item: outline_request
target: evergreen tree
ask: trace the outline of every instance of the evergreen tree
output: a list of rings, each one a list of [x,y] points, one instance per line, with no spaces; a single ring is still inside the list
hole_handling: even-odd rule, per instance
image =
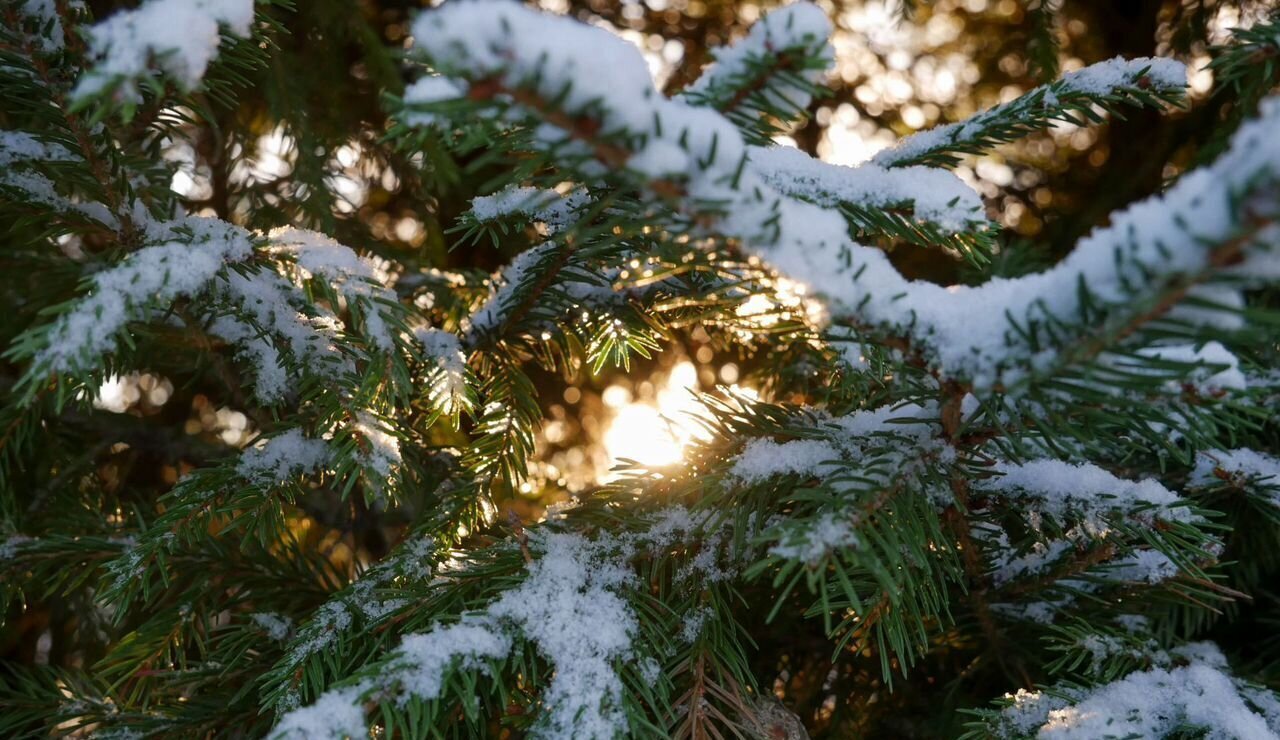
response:
[[[323,67],[295,81],[309,40],[348,26],[341,11],[248,0],[151,0],[97,19],[75,0],[7,1],[0,39],[0,227],[4,228],[0,451],[0,598],[6,643],[40,620],[49,644],[13,647],[0,675],[0,735],[18,737],[807,737],[1280,737],[1280,606],[1270,588],[1280,569],[1280,96],[1280,16],[1272,15],[1211,52],[1220,116],[1193,166],[1088,234],[1057,264],[1034,273],[951,166],[1036,131],[1183,105],[1188,69],[1170,58],[1116,59],[1071,72],[967,120],[909,136],[860,167],[835,167],[773,141],[808,110],[833,59],[828,15],[805,2],[773,10],[673,97],[657,92],[639,50],[608,31],[499,0],[452,0],[414,17],[410,50],[399,60],[353,23],[333,48],[358,48],[362,97],[326,99]],[[533,479],[537,428],[563,383],[647,358],[693,328],[752,359],[761,397],[724,390],[701,397],[703,433],[672,466],[634,466],[531,522],[495,514]],[[406,249],[351,214],[357,189],[431,205],[424,246]],[[948,287],[903,277],[890,256],[918,249],[965,264],[966,283]],[[446,249],[515,256],[500,269],[451,269]],[[170,187],[199,160],[223,162],[206,193]],[[340,20],[299,38],[285,24],[329,11]],[[266,78],[265,116],[235,104]],[[1056,72],[1048,31],[1035,51],[1043,72]],[[1041,2],[1037,22],[1050,29],[1061,4]],[[376,94],[391,115],[387,126],[366,108]],[[459,182],[483,191],[459,205]]]

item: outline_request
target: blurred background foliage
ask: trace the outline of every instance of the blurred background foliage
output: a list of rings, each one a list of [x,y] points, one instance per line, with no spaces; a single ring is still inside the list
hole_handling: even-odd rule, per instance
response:
[[[1189,107],[1173,114],[1143,110],[1093,129],[1063,125],[962,163],[955,171],[984,196],[991,218],[1004,226],[995,273],[1016,274],[1051,264],[1113,209],[1146,195],[1214,150],[1210,133],[1222,118],[1241,114],[1213,95],[1208,49],[1271,10],[1270,2],[1203,0],[918,0],[904,9],[891,0],[817,0],[836,23],[836,66],[827,81],[832,93],[813,104],[808,121],[780,139],[842,165],[862,162],[903,135],[966,117],[1073,69],[1114,56],[1177,56],[1192,67]],[[267,8],[280,29],[258,42],[277,46],[256,68],[215,67],[204,91],[189,94],[185,110],[142,107],[128,126],[159,131],[153,146],[178,169],[172,185],[185,207],[265,230],[285,223],[319,229],[355,248],[403,264],[397,287],[407,296],[433,268],[475,277],[470,289],[484,290],[484,277],[539,240],[535,233],[512,233],[495,244],[464,242],[455,227],[472,197],[489,193],[498,171],[455,160],[429,141],[410,156],[383,140],[388,124],[383,96],[403,90],[409,22],[423,4],[404,0],[299,0]],[[803,348],[767,340],[772,332],[788,328],[788,306],[743,306],[751,331],[732,333],[695,324],[669,337],[664,351],[627,369],[581,370],[567,379],[534,370],[546,420],[538,437],[539,463],[529,483],[508,496],[504,506],[520,518],[536,519],[544,506],[602,482],[622,457],[656,465],[679,457],[682,442],[697,434],[692,390],[756,394],[799,403],[821,399],[802,382]],[[86,450],[79,470],[95,479],[93,495],[120,498],[119,517],[127,517],[129,497],[154,498],[194,465],[252,441],[259,426],[236,402],[236,391],[216,376],[185,378],[156,367],[108,382],[92,415],[66,417],[58,434],[96,438],[95,430],[114,425],[124,437],[115,447]],[[774,692],[817,733],[835,737],[957,735],[963,716],[952,727],[916,726],[942,703],[967,707],[987,700],[979,676],[949,684],[949,694],[931,676],[965,676],[972,645],[938,650],[889,696],[875,661],[844,661],[836,671],[820,624],[802,619],[806,603],[797,595],[792,615],[769,626],[747,624],[750,634],[778,634],[777,644],[760,646],[756,676],[774,676]],[[717,0],[542,0],[541,7],[611,29],[642,48],[661,87],[673,93],[693,79],[716,47],[742,35],[771,5]],[[298,533],[348,574],[385,554],[394,525],[353,496],[299,514]],[[85,610],[67,603],[25,608],[0,631],[0,658],[57,665],[92,665],[95,648],[63,641]],[[944,283],[979,279],[963,263],[937,250],[903,249],[892,254],[904,274]],[[460,444],[467,436],[436,424],[439,445]],[[88,3],[98,19],[127,4],[95,1]],[[761,387],[762,376],[795,380]]]

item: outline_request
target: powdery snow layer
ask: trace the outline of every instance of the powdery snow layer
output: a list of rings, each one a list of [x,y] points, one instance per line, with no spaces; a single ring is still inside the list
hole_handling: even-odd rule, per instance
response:
[[[777,557],[809,563],[817,563],[827,554],[835,550],[858,547],[859,542],[851,518],[828,513],[821,516],[802,531],[783,537],[779,544],[770,547],[769,553]]]
[[[711,51],[714,62],[706,67],[700,77],[679,96],[690,101],[704,101],[713,105],[724,102],[725,97],[732,98],[745,82],[758,77],[762,69],[769,70],[769,64],[788,52],[803,56],[818,55],[829,65],[834,58],[827,41],[832,32],[832,26],[824,11],[809,2],[797,2],[771,12],[752,26],[747,35],[738,41]],[[792,110],[805,110],[811,99],[811,92],[807,87],[784,83],[779,79],[773,91],[772,104]],[[809,82],[818,81],[824,69],[806,69],[800,74]]]
[[[105,205],[95,202],[78,202],[61,195],[50,178],[31,168],[38,165],[78,162],[80,158],[58,143],[46,141],[29,133],[20,131],[0,131],[0,188],[8,188],[20,191],[24,197],[65,213],[76,213],[90,218],[113,229],[118,227],[118,220]]]
[[[1190,367],[1179,367],[1174,371],[1127,358],[1102,357],[1109,364],[1127,371],[1148,374],[1165,374],[1174,375],[1166,383],[1170,390],[1176,391],[1186,384],[1195,388],[1203,394],[1212,395],[1225,390],[1246,390],[1248,381],[1240,368],[1238,358],[1218,342],[1212,341],[1200,346],[1189,344],[1170,344],[1139,349],[1135,353],[1141,358]]]
[[[20,12],[37,23],[40,31],[38,38],[44,51],[52,53],[61,50],[65,44],[65,30],[62,23],[61,16],[57,9],[56,0],[23,0],[19,8]]]
[[[1215,646],[1203,642],[1185,655],[1191,662],[1186,666],[1134,672],[1121,679],[1094,689],[1065,692],[1070,699],[1023,691],[1013,698],[1015,703],[1001,714],[1002,726],[1021,734],[1032,734],[1045,740],[1097,740],[1101,738],[1158,738],[1167,736],[1185,724],[1205,731],[1205,737],[1221,740],[1276,740],[1279,727],[1273,725],[1280,717],[1263,717],[1246,702],[1253,692],[1226,673],[1226,662]]]
[[[323,440],[306,438],[299,429],[291,429],[268,440],[260,446],[252,448],[244,452],[237,464],[237,472],[248,480],[261,483],[276,483],[285,481],[291,477],[312,471],[324,465],[330,460],[331,454],[327,444]]]
[[[559,112],[596,118],[604,132],[628,133],[644,147],[630,153],[640,174],[656,178],[682,172],[690,210],[713,209],[717,217],[710,229],[742,240],[746,249],[826,296],[841,317],[907,336],[947,375],[968,379],[979,389],[1011,384],[1057,361],[1059,353],[1085,330],[1069,326],[1081,316],[1080,284],[1090,285],[1094,305],[1112,310],[1153,294],[1177,277],[1197,274],[1210,267],[1210,247],[1239,235],[1233,195],[1244,187],[1260,187],[1280,163],[1280,139],[1269,134],[1280,111],[1280,101],[1265,102],[1261,119],[1242,126],[1229,150],[1216,164],[1184,176],[1174,188],[1115,215],[1111,225],[1088,236],[1066,260],[1048,271],[1016,279],[994,279],[983,285],[945,287],[903,279],[882,251],[849,242],[847,222],[836,212],[783,195],[743,162],[749,151],[736,129],[721,115],[665,99],[655,90],[639,51],[604,31],[504,3],[453,3],[421,17],[414,27],[420,49],[442,70],[463,79],[495,81],[544,99],[529,109],[536,114],[553,100]],[[1143,59],[1127,62],[1116,60],[1069,75],[1053,90],[1091,92],[1130,85],[1182,86],[1186,71],[1176,62]],[[1069,323],[1053,336],[1026,337],[1010,325],[1009,316],[1021,325],[1049,320]]]
[[[478,221],[491,221],[518,215],[544,223],[551,232],[557,231],[571,223],[575,212],[592,200],[585,191],[577,190],[564,195],[555,190],[532,187],[510,186],[494,194],[472,198],[470,215]]]
[[[291,378],[276,343],[281,339],[297,365],[314,376],[331,377],[354,370],[354,365],[338,351],[336,343],[342,328],[341,321],[331,313],[311,304],[296,285],[269,268],[243,271],[229,270],[214,286],[214,295],[229,305],[228,314],[217,317],[210,328],[210,332],[236,345],[241,356],[249,360],[255,370],[255,391],[260,399],[270,402],[280,399],[291,390]],[[316,315],[310,315],[300,310],[304,305]]]
[[[21,131],[0,131],[0,167],[7,168],[17,163],[30,162],[64,162],[73,161],[77,158],[60,144],[44,141],[29,133]]]
[[[356,411],[356,420],[353,426],[354,431],[359,434],[363,442],[361,446],[361,457],[365,465],[377,473],[382,480],[389,479],[399,468],[402,462],[399,439],[388,431],[389,425],[367,410]]]
[[[1186,174],[1172,189],[1113,215],[1110,226],[1094,230],[1061,264],[1043,272],[1014,279],[997,278],[977,287],[955,286],[948,288],[902,279],[882,252],[854,245],[848,263],[832,248],[761,252],[790,276],[810,282],[852,316],[914,335],[947,374],[970,378],[978,387],[1014,382],[1026,373],[1056,362],[1059,348],[1077,337],[1077,332],[1065,327],[1055,340],[1041,333],[1039,350],[1010,326],[1007,315],[1023,325],[1051,319],[1078,320],[1081,312],[1079,285],[1088,285],[1095,307],[1129,305],[1137,298],[1152,295],[1168,282],[1209,269],[1212,245],[1224,243],[1240,234],[1236,196],[1247,188],[1263,187],[1280,173],[1280,138],[1273,135],[1280,116],[1280,99],[1265,100],[1260,118],[1240,127],[1229,150],[1210,166]]]
[[[991,123],[1009,119],[1010,114],[1034,105],[1048,109],[1059,108],[1061,97],[1086,94],[1096,96],[1114,94],[1122,90],[1138,88],[1142,79],[1151,90],[1174,91],[1186,88],[1187,72],[1185,65],[1175,60],[1162,58],[1139,58],[1128,60],[1118,57],[1064,75],[1059,80],[1036,88],[1016,100],[984,111],[962,122],[936,127],[905,138],[893,147],[877,154],[871,161],[876,165],[890,167],[918,159],[935,151],[954,149],[957,144],[978,139],[985,135]]]
[[[1094,464],[1066,462],[1057,460],[1036,460],[1021,464],[1001,464],[994,469],[1000,476],[975,484],[982,490],[1024,500],[1030,499],[1039,510],[1059,518],[1073,511],[1087,513],[1106,510],[1130,511],[1136,507],[1151,506],[1158,517],[1171,521],[1191,521],[1195,516],[1184,506],[1179,506],[1185,501],[1155,480],[1132,481],[1121,479]]]
[[[465,90],[448,78],[436,76],[426,76],[407,86],[404,92],[403,100],[409,106],[417,105],[422,106],[459,98],[465,94]],[[409,110],[402,117],[404,124],[412,126],[434,126],[438,121],[438,117],[430,112],[418,110]]]
[[[470,403],[467,382],[467,366],[460,340],[456,335],[434,328],[420,328],[414,331],[414,337],[423,349],[423,356],[430,367],[428,371],[428,397],[435,408],[446,414],[453,414],[460,411]]]
[[[756,483],[773,476],[788,474],[799,474],[813,476],[820,474],[825,464],[840,460],[841,454],[832,443],[819,440],[794,440],[781,443],[762,438],[749,440],[729,471],[730,476],[746,484]]]
[[[148,236],[161,243],[139,249],[118,265],[93,275],[91,291],[74,309],[60,317],[47,333],[48,344],[35,358],[35,363],[59,372],[84,369],[99,356],[115,348],[118,335],[128,322],[139,318],[144,307],[152,303],[166,303],[182,296],[189,296],[203,289],[230,263],[245,260],[253,254],[253,245],[248,232],[220,220],[193,217],[161,226],[152,226]],[[179,229],[193,233],[190,239],[178,233]]]
[[[271,737],[283,740],[339,740],[367,736],[367,726],[359,699],[369,688],[368,683],[360,685],[327,691],[311,705],[285,714],[275,728]]]
[[[396,303],[395,293],[386,287],[372,261],[321,233],[290,227],[274,229],[268,234],[274,252],[292,255],[307,277],[312,276],[324,278],[348,300],[361,306],[365,332],[380,349],[390,352],[395,345],[391,330],[386,323],[382,306]]]
[[[1193,482],[1201,485],[1213,483],[1219,480],[1215,472],[1220,470],[1238,481],[1255,480],[1261,483],[1280,487],[1280,458],[1248,449],[1237,449],[1228,451],[1215,450],[1203,452],[1198,456],[1196,466],[1192,476]]]
[[[239,37],[248,37],[254,14],[253,0],[148,0],[136,9],[119,11],[88,29],[90,58],[95,61],[93,68],[80,80],[73,92],[74,99],[93,95],[116,81],[121,81],[120,93],[128,98],[138,98],[135,79],[145,75],[151,60],[184,89],[193,89],[202,79],[220,44],[220,27]]]
[[[847,167],[825,163],[791,147],[778,146],[769,148],[750,147],[750,166],[766,182],[782,193],[803,198],[819,205],[830,206],[846,203],[867,208],[887,209],[906,206],[919,219],[934,222],[943,228],[956,231],[985,226],[986,221],[982,202],[977,193],[948,170],[919,166],[888,169],[874,165]]]
[[[359,696],[374,691],[385,701],[410,695],[425,699],[439,698],[449,671],[486,671],[490,661],[502,660],[521,642],[529,643],[552,665],[553,673],[542,694],[542,712],[532,728],[533,737],[602,739],[626,736],[629,727],[621,703],[624,683],[614,666],[628,661],[641,670],[650,663],[634,653],[631,640],[637,630],[637,618],[621,592],[637,582],[628,560],[641,550],[667,551],[697,531],[704,537],[699,554],[678,577],[723,578],[714,556],[722,541],[699,530],[708,519],[675,506],[656,515],[648,529],[590,539],[578,534],[531,529],[528,544],[534,555],[524,579],[480,610],[466,614],[456,623],[438,625],[426,632],[407,636],[379,677],[356,688],[329,691],[314,705],[286,713],[272,736],[278,738],[333,737],[342,732],[357,736],[351,706],[359,713]],[[332,631],[308,628],[301,633],[307,654],[323,648],[311,644]],[[344,627],[352,621],[343,604],[330,604],[345,617]]]
[[[832,473],[852,462],[864,460],[870,454],[904,454],[917,463],[923,455],[948,455],[938,438],[938,411],[936,407],[905,404],[858,411],[839,417],[821,419],[821,427],[829,439],[804,439],[778,442],[765,438],[750,439],[734,460],[728,472],[729,477],[743,484],[754,484],[775,476],[793,474],[816,477]]]
[[[548,241],[520,253],[501,272],[487,301],[469,317],[467,338],[468,342],[474,341],[476,337],[499,327],[506,319],[509,312],[518,301],[517,292],[543,258],[555,250],[556,243]]]

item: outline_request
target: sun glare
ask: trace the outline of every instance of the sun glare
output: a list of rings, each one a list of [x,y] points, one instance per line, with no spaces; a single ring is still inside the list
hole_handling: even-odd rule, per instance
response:
[[[658,386],[651,399],[636,399],[625,385],[612,385],[604,391],[603,399],[611,414],[602,440],[612,468],[625,459],[635,461],[647,467],[661,467],[681,461],[687,445],[695,441],[707,439],[707,433],[697,419],[707,413],[694,394],[699,388],[699,372],[693,361],[684,360],[676,364]],[[753,391],[734,384],[728,388],[739,395],[755,396]],[[605,481],[616,479],[619,473],[609,472],[604,476]]]

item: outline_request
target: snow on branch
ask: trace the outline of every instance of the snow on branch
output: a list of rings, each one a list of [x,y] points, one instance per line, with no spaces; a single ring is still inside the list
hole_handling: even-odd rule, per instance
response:
[[[76,161],[77,157],[60,144],[46,141],[27,132],[19,131],[0,131],[0,167],[8,168],[18,163],[51,162],[63,162]]]
[[[1039,692],[1020,691],[1006,699],[1009,705],[987,725],[998,737],[1015,738],[1036,737],[1045,740],[1092,740],[1105,737],[1164,737],[1195,729],[1207,737],[1273,739],[1280,735],[1280,713],[1268,693],[1229,675],[1226,660],[1213,643],[1189,644],[1180,652],[1185,665],[1134,672],[1117,681],[1094,688],[1067,686]]]
[[[944,457],[949,454],[939,438],[938,411],[936,404],[921,405],[903,404],[859,411],[833,418],[821,417],[811,431],[823,434],[824,439],[798,439],[782,442],[761,438],[750,439],[739,454],[733,458],[728,474],[731,480],[741,484],[752,485],[776,476],[793,475],[814,478],[829,477],[842,468],[888,454],[899,457],[899,472],[910,469],[913,463],[925,459]]]
[[[750,166],[763,180],[784,194],[801,198],[822,206],[834,206],[845,203],[864,208],[911,210],[914,217],[935,223],[943,229],[954,232],[988,227],[981,198],[955,175],[945,170],[927,167],[911,167],[888,169],[873,165],[846,167],[822,162],[797,149],[779,146],[769,148],[753,147],[749,149]]]
[[[506,657],[518,636],[536,645],[539,653],[553,664],[555,672],[543,694],[544,713],[535,727],[535,737],[613,738],[626,733],[626,719],[621,706],[623,685],[613,663],[630,655],[631,639],[637,628],[636,616],[618,592],[636,577],[618,558],[618,549],[626,543],[608,535],[592,541],[577,534],[542,532],[531,535],[529,546],[539,555],[529,564],[527,576],[519,585],[502,593],[483,610],[464,616],[461,622],[406,636],[372,689],[429,700],[441,697],[445,677],[453,670],[488,671],[488,662]],[[347,707],[360,697],[344,688],[323,696],[312,706],[284,715],[273,736],[278,739],[335,736],[332,730],[312,735],[299,734],[295,728],[305,726],[317,731],[327,727],[349,730],[357,725],[342,722]],[[336,695],[347,699],[334,707]]]
[[[24,0],[19,6],[19,11],[28,18],[36,22],[38,30],[38,36],[43,52],[52,53],[64,49],[66,38],[61,15],[58,10],[57,0]]]
[[[1232,450],[1212,450],[1199,452],[1190,480],[1193,485],[1205,487],[1225,484],[1234,487],[1255,490],[1260,493],[1265,501],[1280,509],[1280,457],[1249,449]]]
[[[486,222],[519,216],[546,224],[549,234],[558,231],[570,224],[576,212],[590,202],[590,197],[585,191],[577,190],[564,195],[552,189],[511,186],[491,195],[472,198],[469,216],[479,222]]]
[[[523,299],[523,295],[547,268],[547,262],[557,260],[557,244],[551,240],[520,253],[501,271],[486,302],[469,317],[467,324],[466,344],[474,344],[480,337],[495,331],[508,320]]]
[[[772,118],[787,122],[805,111],[814,97],[816,85],[835,59],[828,41],[833,28],[824,11],[809,2],[797,2],[769,13],[739,41],[712,51],[714,62],[706,67],[701,76],[678,96],[686,102],[714,108],[738,123],[747,137],[765,143],[772,128],[766,119]]]
[[[72,94],[74,100],[84,100],[116,86],[116,94],[127,100],[138,100],[137,81],[149,75],[148,68],[152,62],[184,89],[193,89],[204,76],[210,62],[216,57],[220,41],[220,28],[242,38],[249,35],[254,15],[254,0],[148,0],[137,9],[120,11],[87,29],[89,38],[89,54],[95,65],[80,80]]]
[[[979,388],[1016,382],[1026,375],[1074,359],[1089,359],[1100,332],[1111,331],[1123,335],[1132,311],[1155,304],[1154,315],[1176,303],[1185,285],[1201,280],[1242,254],[1249,260],[1270,260],[1275,250],[1250,253],[1258,227],[1248,210],[1251,194],[1273,187],[1280,177],[1280,140],[1271,134],[1280,116],[1280,97],[1264,102],[1259,119],[1243,124],[1226,153],[1210,166],[1188,173],[1169,190],[1112,215],[1110,226],[1094,230],[1064,261],[1046,271],[1015,279],[994,279],[983,285],[944,287],[903,279],[879,251],[852,245],[848,262],[832,249],[761,253],[790,276],[810,282],[858,322],[905,330],[926,347],[934,363],[948,376],[967,378]]]
[[[396,296],[379,278],[376,267],[367,259],[323,234],[290,227],[273,230],[269,235],[272,251],[293,256],[304,280],[313,277],[322,278],[349,302],[360,307],[365,332],[380,349],[390,352],[396,345],[391,327],[387,325],[388,315],[387,310],[397,304]]]
[[[1155,480],[1131,481],[1121,479],[1093,464],[1067,462],[1055,460],[1037,460],[1026,463],[999,465],[993,470],[1001,475],[975,484],[975,488],[1010,499],[1017,499],[1037,506],[1040,511],[1060,519],[1072,513],[1091,515],[1107,511],[1138,512],[1139,518],[1151,519],[1150,511],[1164,521],[1192,521],[1198,518],[1185,505],[1185,501]]]
[[[269,485],[282,482],[294,476],[311,472],[327,464],[333,454],[324,440],[308,438],[299,429],[291,429],[283,433],[270,438],[262,444],[245,451],[237,463],[236,472],[247,480],[258,484]]]
[[[688,209],[718,215],[711,229],[742,240],[746,248],[791,277],[808,283],[861,324],[915,337],[923,354],[949,376],[965,378],[979,388],[1015,382],[1036,368],[1052,365],[1059,353],[1086,334],[1086,327],[1071,322],[1098,323],[1098,313],[1154,297],[1164,288],[1213,268],[1220,259],[1204,244],[1225,244],[1242,235],[1237,197],[1274,174],[1280,149],[1264,135],[1279,104],[1264,105],[1263,119],[1242,127],[1231,150],[1213,166],[1187,176],[1172,190],[1118,214],[1110,227],[1088,236],[1068,259],[1049,271],[1017,279],[997,279],[979,287],[945,287],[903,279],[882,252],[848,242],[846,221],[838,214],[780,194],[745,163],[748,151],[739,133],[711,111],[693,109],[657,95],[638,51],[600,30],[515,6],[474,2],[449,5],[420,17],[415,32],[432,61],[471,83],[470,95],[505,89],[551,123],[606,149],[606,163],[620,164],[652,180],[682,180]],[[1086,97],[1105,96],[1113,83],[1141,89],[1142,78],[1163,84],[1177,77],[1171,66],[1143,60],[1130,66],[1117,62],[1058,83],[1065,92]],[[584,116],[597,123],[584,131]]]
[[[422,348],[424,359],[428,365],[427,380],[427,396],[433,407],[439,414],[456,419],[460,413],[472,411],[476,403],[475,394],[468,383],[469,377],[466,360],[459,337],[439,329],[423,327],[415,330],[414,337]]]
[[[343,632],[355,628],[368,627],[409,604],[404,598],[384,598],[386,589],[396,581],[425,582],[434,574],[433,564],[439,553],[434,540],[428,537],[410,536],[386,558],[364,572],[352,583],[332,596],[311,615],[295,632],[281,664],[291,672],[304,668],[307,661],[319,655],[341,638]],[[282,707],[291,709],[297,706],[298,698],[293,692],[286,692],[277,698]],[[314,715],[314,708],[291,713],[299,718]],[[290,721],[282,720],[278,730],[287,728]],[[323,707],[326,703],[321,697],[316,706]]]
[[[957,154],[975,154],[1058,122],[1081,123],[1099,120],[1094,106],[1113,111],[1122,105],[1154,105],[1179,101],[1187,83],[1186,67],[1180,62],[1163,58],[1142,58],[1127,60],[1118,57],[1065,75],[1057,81],[1038,87],[1010,102],[993,107],[962,122],[936,127],[905,138],[892,148],[880,152],[871,160],[873,164],[888,167],[922,164],[946,166],[958,162]]]
[[[540,712],[530,729],[531,737],[600,740],[630,735],[624,700],[628,684],[651,669],[655,646],[636,639],[640,620],[628,597],[642,583],[629,562],[642,553],[654,555],[696,542],[698,549],[676,578],[715,581],[726,577],[719,550],[730,546],[727,532],[716,533],[711,515],[672,505],[650,516],[635,529],[589,537],[544,526],[527,530],[528,553],[522,577],[485,578],[485,583],[498,584],[489,603],[422,632],[405,636],[396,650],[372,672],[348,686],[329,690],[311,705],[285,713],[269,737],[282,740],[364,734],[363,709],[371,704],[442,699],[459,688],[450,678],[460,671],[488,674],[506,658],[531,646],[550,665],[545,684],[538,678]],[[332,641],[333,631],[348,628],[363,601],[372,600],[373,589],[365,589],[365,599],[352,600],[361,580],[323,607],[313,622],[299,630],[287,662],[288,675]],[[464,566],[441,574],[432,584],[441,590],[475,580]],[[381,565],[366,578],[379,583],[385,576]]]
[[[161,242],[143,248],[128,256],[121,264],[97,273],[89,280],[89,293],[49,325],[38,327],[27,334],[27,342],[14,344],[17,351],[35,356],[28,376],[50,372],[85,371],[96,367],[101,356],[115,349],[119,335],[129,321],[144,318],[148,307],[170,302],[179,297],[190,296],[203,289],[230,263],[246,260],[253,254],[253,240],[248,232],[220,220],[194,217],[165,224],[153,224],[147,234],[151,240]]]
[[[43,165],[62,165],[82,162],[79,158],[60,144],[45,140],[30,133],[21,131],[0,131],[0,188],[15,191],[17,196],[47,206],[60,213],[72,213],[89,218],[111,229],[118,228],[118,220],[105,205],[95,202],[78,202],[59,193],[53,181],[49,177],[35,169]]]
[[[277,347],[277,340],[282,339],[292,357],[292,367],[320,377],[332,377],[355,370],[352,364],[337,348],[342,325],[337,317],[314,306],[295,285],[270,269],[227,270],[223,279],[215,283],[213,294],[228,304],[228,313],[216,316],[209,328],[210,333],[236,345],[255,370],[255,392],[260,399],[268,402],[279,400],[290,390],[291,368]]]

